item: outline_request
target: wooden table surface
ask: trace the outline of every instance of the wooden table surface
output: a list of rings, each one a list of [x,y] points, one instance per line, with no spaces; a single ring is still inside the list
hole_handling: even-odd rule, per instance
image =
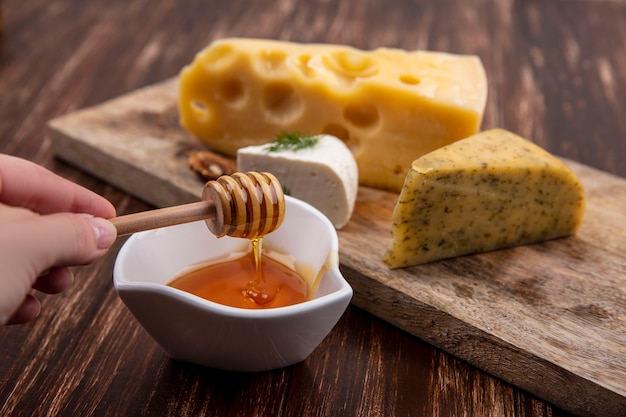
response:
[[[488,73],[490,89],[483,128],[502,127],[526,136],[554,153],[626,178],[626,22],[626,2],[582,0],[412,0],[273,1],[61,0],[2,0],[4,26],[0,46],[0,152],[28,158],[107,197],[121,214],[149,209],[145,203],[54,158],[46,132],[46,121],[70,111],[89,106],[173,76],[213,39],[229,36],[263,37],[294,41],[340,43],[367,49],[382,46],[478,54]],[[355,307],[351,307],[318,349],[303,363],[281,370],[255,374],[228,373],[170,360],[133,318],[114,292],[111,278],[114,259],[124,239],[120,239],[104,258],[89,266],[75,269],[75,284],[60,296],[42,296],[43,314],[30,324],[0,328],[0,416],[178,415],[193,416],[269,415],[302,416],[569,416],[568,412],[483,372]]]

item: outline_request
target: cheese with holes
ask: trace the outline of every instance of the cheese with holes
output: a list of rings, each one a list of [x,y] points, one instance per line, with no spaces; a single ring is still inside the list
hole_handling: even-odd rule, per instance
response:
[[[463,255],[533,243],[574,234],[582,220],[585,202],[583,188],[578,178],[563,162],[531,142],[506,130],[494,129],[454,143],[426,155],[413,162],[393,213],[392,222],[392,237],[383,261],[391,267],[405,267]]]
[[[343,140],[351,150],[358,165],[361,185],[399,191],[412,161],[424,154],[477,132],[481,124],[487,95],[487,82],[485,72],[479,57],[426,51],[408,51],[384,48],[366,52],[348,46],[317,44],[300,44],[279,41],[235,38],[218,40],[196,55],[195,59],[180,72],[179,110],[181,125],[213,149],[231,156],[241,147],[264,144],[281,131],[298,132],[312,135],[324,133],[333,135]]]
[[[352,154],[342,141],[335,137],[328,135],[321,135],[316,137],[317,141],[313,146],[300,149],[270,150],[271,143],[263,145],[240,148],[237,154],[237,167],[239,171],[246,171],[269,172],[274,174],[283,187],[285,193],[310,204],[325,214],[337,229],[342,228],[349,221],[354,208],[358,187],[358,169]]]

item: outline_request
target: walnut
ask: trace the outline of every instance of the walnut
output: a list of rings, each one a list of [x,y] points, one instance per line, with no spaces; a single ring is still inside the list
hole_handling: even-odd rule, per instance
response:
[[[204,150],[199,151],[197,150],[188,152],[188,162],[189,168],[193,171],[202,179],[206,181],[215,180],[223,175],[230,175],[236,172],[236,164],[235,160],[213,152]]]

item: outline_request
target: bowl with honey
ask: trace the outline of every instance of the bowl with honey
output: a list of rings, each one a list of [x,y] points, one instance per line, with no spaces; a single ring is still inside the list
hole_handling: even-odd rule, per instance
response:
[[[338,240],[335,228],[321,212],[302,201],[285,196],[286,209],[283,223],[277,230],[257,239],[245,239],[226,236],[218,238],[209,231],[203,221],[167,227],[133,234],[120,249],[113,272],[114,285],[121,299],[137,320],[171,358],[223,370],[250,372],[271,370],[302,362],[321,343],[343,314],[354,292],[340,272],[338,262]]]

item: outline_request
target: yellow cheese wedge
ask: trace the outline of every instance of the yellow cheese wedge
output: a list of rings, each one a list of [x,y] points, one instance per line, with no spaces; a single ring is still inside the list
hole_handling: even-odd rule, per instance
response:
[[[392,268],[410,266],[462,255],[539,242],[575,233],[582,219],[584,208],[584,191],[579,180],[563,162],[536,145],[508,131],[497,129],[483,132],[430,153],[414,161],[408,174],[392,217],[392,238],[383,261]]]
[[[181,71],[179,106],[181,125],[215,150],[234,156],[239,148],[266,143],[282,131],[313,135],[325,133],[338,137],[346,143],[357,161],[360,184],[399,191],[412,161],[421,155],[477,132],[481,123],[487,95],[487,83],[484,69],[478,57],[423,51],[407,52],[402,50],[381,48],[373,51],[364,51],[345,46],[317,44],[300,44],[277,41],[234,38],[216,41],[196,56],[193,62]]]

